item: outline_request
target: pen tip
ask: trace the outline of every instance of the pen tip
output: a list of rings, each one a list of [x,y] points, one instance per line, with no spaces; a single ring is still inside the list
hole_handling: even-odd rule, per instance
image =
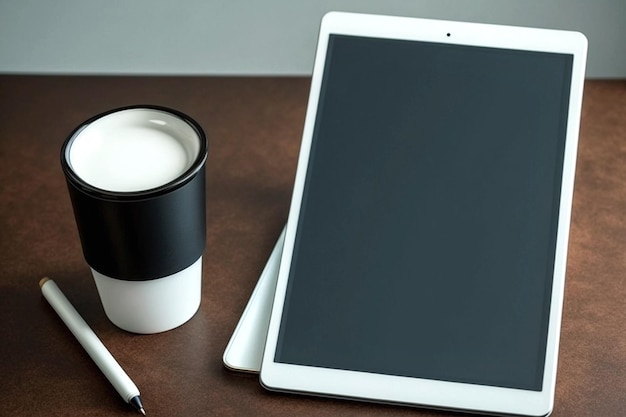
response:
[[[49,278],[47,277],[42,278],[39,282],[40,289],[45,284],[48,280],[49,282]]]
[[[136,396],[135,396],[129,400],[129,404],[130,404],[139,412],[143,415],[145,416],[146,415],[141,399],[137,394]]]

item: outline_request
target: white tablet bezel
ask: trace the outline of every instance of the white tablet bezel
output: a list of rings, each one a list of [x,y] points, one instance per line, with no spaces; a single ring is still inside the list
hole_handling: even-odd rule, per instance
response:
[[[268,389],[284,391],[440,408],[494,413],[528,415],[546,415],[551,412],[553,405],[569,230],[587,45],[584,35],[574,32],[457,22],[331,12],[323,18],[321,26],[302,141],[276,291],[260,376],[261,382]],[[556,251],[543,387],[541,392],[458,383],[293,365],[274,362],[277,341],[302,199],[326,56],[328,40],[331,34],[338,34],[380,38],[387,38],[524,50],[573,54],[573,64]]]

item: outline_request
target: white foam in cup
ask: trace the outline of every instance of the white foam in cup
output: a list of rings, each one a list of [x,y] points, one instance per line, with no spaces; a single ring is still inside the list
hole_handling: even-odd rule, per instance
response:
[[[81,180],[95,188],[118,193],[133,193],[156,189],[174,181],[190,169],[201,151],[200,139],[196,130],[180,117],[162,110],[147,108],[130,108],[108,114],[87,124],[74,134],[65,157],[70,167]],[[92,268],[92,273],[107,317],[120,328],[135,333],[157,333],[178,327],[190,319],[198,309],[201,301],[202,259],[201,255],[195,262],[181,271],[159,278],[140,281],[115,278],[104,275]]]
[[[196,131],[183,120],[168,113],[151,109],[129,109],[104,116],[89,124],[75,137],[69,152],[69,162],[77,175],[87,183],[103,190],[123,192],[141,191],[158,187],[174,180],[186,171],[197,157],[200,147]]]

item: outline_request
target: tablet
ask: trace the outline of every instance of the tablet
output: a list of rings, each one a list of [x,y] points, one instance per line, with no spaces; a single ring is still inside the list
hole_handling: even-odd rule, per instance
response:
[[[568,239],[587,44],[581,33],[491,25],[330,12],[322,21],[283,251],[260,375],[262,385],[272,390],[475,412],[539,416],[549,414],[553,408]]]

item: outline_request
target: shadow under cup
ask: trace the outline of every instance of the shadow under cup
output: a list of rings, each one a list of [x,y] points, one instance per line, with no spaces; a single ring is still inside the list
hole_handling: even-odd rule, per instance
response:
[[[202,129],[194,120],[175,110],[152,106],[137,106],[113,110],[99,115],[81,124],[64,143],[61,152],[61,162],[66,179],[85,259],[90,266],[107,317],[120,328],[134,333],[157,333],[177,327],[189,320],[199,308],[201,298],[202,260],[206,239],[205,166],[209,144]]]

